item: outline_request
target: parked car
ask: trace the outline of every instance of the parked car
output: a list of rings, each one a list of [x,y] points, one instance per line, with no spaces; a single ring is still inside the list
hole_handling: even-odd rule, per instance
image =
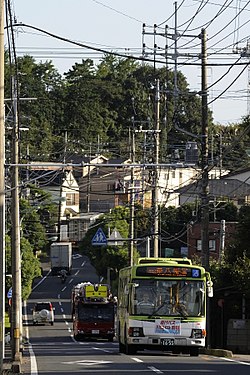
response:
[[[54,309],[51,302],[37,302],[32,310],[33,314],[33,325],[39,324],[44,324],[48,323],[51,325],[55,324],[54,323]]]

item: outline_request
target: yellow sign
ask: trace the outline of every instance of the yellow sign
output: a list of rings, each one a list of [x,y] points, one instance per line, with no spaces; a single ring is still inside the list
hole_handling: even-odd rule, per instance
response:
[[[87,285],[85,288],[85,296],[89,298],[98,297],[107,298],[108,296],[108,287],[105,285]]]

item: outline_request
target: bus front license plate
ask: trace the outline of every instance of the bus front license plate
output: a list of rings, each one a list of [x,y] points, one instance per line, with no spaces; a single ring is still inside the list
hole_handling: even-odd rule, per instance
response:
[[[99,334],[99,330],[92,330],[92,334]]]
[[[161,339],[161,344],[164,346],[173,346],[174,344],[174,339],[170,339],[164,338],[166,339]]]

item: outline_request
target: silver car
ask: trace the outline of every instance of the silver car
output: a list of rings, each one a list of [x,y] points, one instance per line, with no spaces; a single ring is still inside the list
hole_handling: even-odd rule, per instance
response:
[[[33,325],[39,324],[44,324],[48,323],[51,325],[55,324],[54,323],[54,309],[51,302],[37,302],[32,310],[33,314]]]

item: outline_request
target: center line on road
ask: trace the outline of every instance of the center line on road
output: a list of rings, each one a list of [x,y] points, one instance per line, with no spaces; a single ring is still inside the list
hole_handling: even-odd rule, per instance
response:
[[[130,358],[133,360],[137,362],[142,362],[144,361],[138,358],[134,357],[135,358]]]
[[[94,347],[92,347],[92,349],[101,351],[107,353],[111,353],[112,351],[102,348]]]
[[[152,366],[148,367],[148,369],[152,370],[154,372],[159,374],[163,374],[164,373],[160,370]]]

